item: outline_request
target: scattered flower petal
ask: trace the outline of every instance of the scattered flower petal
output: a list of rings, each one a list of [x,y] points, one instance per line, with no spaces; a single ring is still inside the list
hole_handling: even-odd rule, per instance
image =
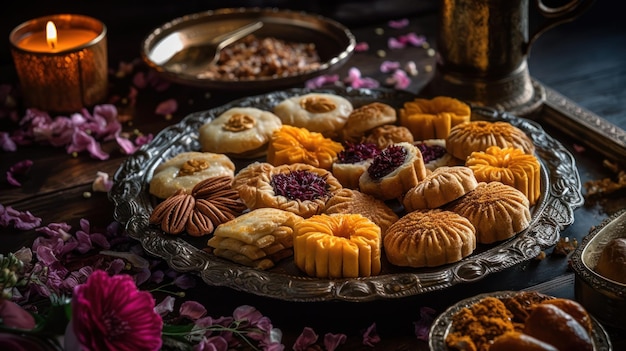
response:
[[[309,80],[305,83],[305,87],[309,89],[314,89],[322,87],[326,85],[334,84],[335,83],[339,81],[339,75],[335,74],[331,74],[333,75],[323,75],[313,78]]]
[[[369,50],[369,44],[366,42],[360,42],[355,44],[354,51],[357,52],[364,52]]]
[[[355,67],[349,68],[348,77],[344,78],[344,82],[348,83],[353,88],[375,88],[379,87],[380,83],[376,80],[368,77],[361,77],[361,71]]]
[[[0,226],[5,227],[13,226],[14,228],[22,230],[30,230],[40,226],[41,222],[41,218],[33,216],[29,211],[21,212],[14,209],[10,206],[5,207],[0,203]]]
[[[17,146],[15,142],[10,137],[9,133],[5,132],[0,132],[0,149],[1,149],[6,152],[14,152],[17,150]]]
[[[400,62],[396,61],[390,61],[386,60],[381,63],[380,67],[380,71],[383,73],[387,73],[392,72],[400,68]]]
[[[158,104],[156,108],[155,113],[159,115],[164,115],[173,114],[178,108],[178,104],[176,100],[174,99],[168,99]]]
[[[8,183],[19,188],[21,184],[16,178],[16,176],[23,175],[27,173],[33,165],[33,161],[29,160],[24,160],[15,164],[10,167],[6,174]]]
[[[96,177],[93,182],[92,185],[92,191],[97,192],[107,192],[111,189],[113,185],[113,181],[109,179],[109,175],[108,174],[104,172],[98,171]]]
[[[318,336],[313,329],[309,327],[305,327],[294,343],[293,348],[294,351],[306,351],[309,346],[313,345],[317,342]]]
[[[405,43],[401,41],[394,37],[389,37],[387,43],[388,48],[393,49],[402,49],[405,47]]]
[[[411,81],[411,79],[407,76],[406,72],[400,69],[398,69],[391,75],[393,76],[388,77],[385,82],[388,85],[393,85],[395,89],[405,89],[410,85]]]
[[[162,316],[164,316],[171,312],[173,312],[175,300],[175,298],[169,295],[168,295],[157,305],[156,305],[154,309],[156,313],[157,313]]]
[[[205,307],[201,304],[195,301],[186,301],[181,304],[179,311],[180,316],[187,318],[193,321],[195,321],[205,316],[207,312]]]
[[[428,341],[429,332],[431,325],[434,320],[434,318],[436,311],[429,307],[421,307],[420,310],[420,317],[418,321],[414,322],[415,334],[418,340]]]
[[[381,339],[377,333],[376,328],[376,323],[372,323],[365,331],[363,334],[363,344],[367,346],[373,347],[376,345],[375,344],[379,343]]]
[[[403,43],[413,45],[411,46],[419,47],[426,43],[426,37],[422,35],[418,35],[414,32],[410,32],[400,37],[399,38],[398,40]]]
[[[405,18],[398,20],[392,20],[388,22],[389,27],[391,28],[398,29],[403,28],[409,25],[409,20]]]
[[[4,327],[28,330],[34,329],[36,325],[34,317],[20,306],[14,302],[4,299],[0,299],[0,319],[1,323]]]
[[[324,339],[324,345],[327,351],[334,351],[339,345],[344,344],[347,338],[348,337],[344,334],[338,334],[326,333]]]

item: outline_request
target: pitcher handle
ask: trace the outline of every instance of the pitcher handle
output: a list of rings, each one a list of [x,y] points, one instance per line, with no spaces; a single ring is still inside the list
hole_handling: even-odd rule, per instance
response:
[[[543,0],[535,0],[535,4],[539,12],[546,20],[538,26],[532,34],[524,49],[524,54],[527,55],[533,42],[543,33],[552,28],[560,24],[572,21],[577,18],[588,9],[596,0],[571,0],[568,3],[558,7],[551,7],[544,4]]]

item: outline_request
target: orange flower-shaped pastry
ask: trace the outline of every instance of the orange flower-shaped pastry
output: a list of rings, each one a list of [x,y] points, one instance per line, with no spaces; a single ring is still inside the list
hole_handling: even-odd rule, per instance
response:
[[[267,153],[267,162],[275,166],[286,164],[302,163],[325,169],[330,170],[337,155],[343,148],[341,144],[323,136],[321,133],[311,132],[306,129],[287,125],[283,125],[281,128],[274,132],[270,141]]]
[[[400,120],[400,125],[407,127],[411,132],[416,140],[439,139],[443,139],[447,137],[452,127],[461,123],[470,121],[471,110],[470,106],[459,100],[449,97],[439,96],[432,99],[426,99],[418,98],[405,103],[403,107],[399,110]]]
[[[380,227],[370,220],[359,214],[334,214],[330,215],[322,214],[300,221],[295,225],[294,240],[294,262],[296,266],[310,276],[321,278],[346,278],[365,277],[379,274],[381,270],[381,251],[382,243]]]
[[[187,194],[183,189],[178,190],[175,194],[169,197],[155,207],[149,219],[150,224],[158,224],[164,232],[171,234],[179,234],[184,231],[193,236],[202,236],[212,233],[217,225],[230,221],[247,209],[244,203],[240,200],[238,192],[231,187],[233,178],[229,176],[220,176],[207,178],[199,183],[192,189],[191,194]]]

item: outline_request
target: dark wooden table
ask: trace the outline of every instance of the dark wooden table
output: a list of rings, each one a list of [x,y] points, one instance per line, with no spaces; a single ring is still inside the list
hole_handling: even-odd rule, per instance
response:
[[[519,264],[504,271],[488,275],[475,283],[452,287],[443,291],[399,299],[357,303],[335,301],[316,303],[289,302],[261,297],[227,288],[207,286],[201,283],[186,296],[204,303],[212,316],[229,315],[236,306],[247,304],[255,306],[271,319],[274,325],[284,331],[283,341],[288,350],[304,327],[311,326],[321,335],[327,332],[348,334],[348,344],[341,349],[371,349],[362,345],[360,331],[375,322],[382,340],[375,348],[381,350],[425,350],[428,346],[415,338],[413,322],[418,320],[420,307],[432,307],[439,312],[460,299],[488,291],[535,289],[557,296],[573,298],[573,276],[566,257],[552,257],[547,249],[548,258]],[[529,61],[531,75],[553,90],[572,100],[577,107],[602,117],[622,128],[626,128],[626,31],[609,4],[599,1],[581,19],[560,26],[542,35],[533,47]],[[93,193],[89,199],[82,195],[89,190],[98,170],[112,175],[126,158],[120,152],[112,151],[110,160],[98,161],[83,153],[73,158],[62,149],[45,146],[19,147],[16,153],[1,153],[0,174],[5,174],[11,165],[25,159],[33,160],[33,167],[21,187],[13,187],[0,178],[0,204],[23,211],[27,210],[42,218],[44,223],[67,222],[76,226],[81,218],[88,218],[94,226],[103,226],[113,221],[113,205],[104,193]],[[344,77],[350,67],[358,67],[365,76],[384,79],[378,68],[382,60],[415,61],[420,72],[407,90],[418,94],[433,75],[427,67],[434,68],[434,59],[422,48],[387,50],[386,43],[387,36],[412,31],[427,36],[429,43],[435,45],[436,17],[433,8],[426,7],[410,13],[410,26],[394,31],[387,26],[386,18],[371,16],[362,21],[348,21],[358,41],[366,41],[371,45],[368,52],[355,54],[337,73]],[[127,130],[137,129],[144,133],[155,133],[193,112],[207,110],[249,93],[225,93],[178,85],[173,85],[164,92],[144,90],[139,93],[136,107],[130,111],[133,117],[132,126],[126,125]],[[148,11],[133,9],[103,12],[98,9],[77,8],[77,11],[102,19],[109,28],[109,64],[114,70],[120,61],[130,61],[139,57],[139,43],[151,29],[179,15],[200,10],[200,4],[194,3],[187,8],[162,6],[151,17]],[[610,157],[589,147],[579,148],[585,141],[545,120],[547,116],[539,114],[538,118],[549,134],[557,138],[575,157],[582,183],[615,175],[613,171],[603,166],[603,160]],[[575,222],[562,232],[562,236],[581,240],[591,228],[626,205],[623,191],[610,196],[586,199],[586,204],[575,211]],[[6,253],[23,246],[29,246],[36,235],[35,231],[23,232],[0,227],[0,252]],[[171,120],[154,113],[155,105],[169,98],[176,98],[180,106]],[[11,62],[3,50],[0,83],[17,83]],[[12,26],[46,12],[35,10],[18,12],[4,23]],[[626,349],[623,333],[609,328],[615,350]],[[122,92],[129,87],[129,81],[112,77],[112,91]],[[0,119],[2,130],[9,131],[15,126]],[[384,59],[375,53],[379,49],[384,49],[387,55]],[[384,28],[385,34],[377,34],[377,28]],[[129,23],[134,14],[140,19]]]

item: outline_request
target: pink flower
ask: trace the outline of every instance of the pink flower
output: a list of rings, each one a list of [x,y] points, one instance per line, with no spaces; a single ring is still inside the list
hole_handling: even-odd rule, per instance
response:
[[[357,42],[354,48],[354,51],[357,52],[363,52],[369,50],[369,44],[366,42],[359,42],[358,44]]]
[[[326,333],[324,339],[324,345],[327,351],[334,351],[339,345],[344,344],[347,338],[348,337],[344,334],[338,334]]]
[[[309,327],[305,327],[294,343],[293,348],[294,351],[305,351],[308,347],[313,345],[317,342],[318,336],[313,329]]]
[[[395,89],[405,89],[410,85],[411,81],[411,80],[406,73],[406,72],[400,69],[398,69],[393,72],[392,76],[391,76],[386,79],[385,83],[389,85],[393,85]]]
[[[106,272],[98,270],[91,275],[85,284],[77,286],[74,290],[72,302],[72,315],[73,331],[84,350],[159,350],[162,344],[161,334],[163,323],[161,316],[154,311],[155,301],[150,293],[138,290],[132,277],[128,275],[109,276]]]
[[[344,80],[344,82],[349,83],[351,87],[356,89],[363,88],[367,89],[374,88],[378,88],[380,84],[377,80],[369,77],[362,77],[361,72],[357,67],[353,67],[349,69],[348,76]]]

